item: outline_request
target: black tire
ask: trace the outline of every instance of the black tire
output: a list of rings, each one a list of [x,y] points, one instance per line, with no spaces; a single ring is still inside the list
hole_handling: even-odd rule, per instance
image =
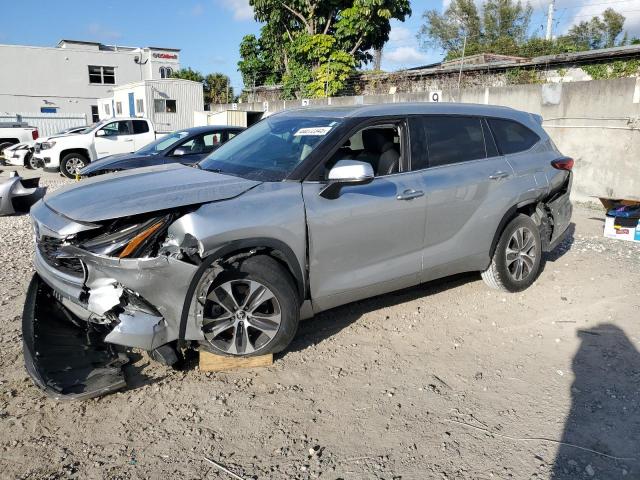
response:
[[[3,150],[13,145],[13,143],[11,142],[0,142],[0,159],[4,160],[4,157],[2,156],[3,152]]]
[[[85,166],[89,163],[87,157],[80,153],[72,152],[65,155],[62,159],[60,165],[60,171],[62,175],[66,177],[71,179],[75,179],[77,174],[81,168]]]
[[[24,166],[28,169],[37,169],[38,167],[38,163],[34,156],[32,152],[29,152],[25,157],[24,163],[26,164]]]
[[[217,354],[231,356],[256,356],[280,352],[288,346],[296,334],[299,322],[300,304],[298,293],[293,279],[288,270],[277,261],[269,256],[259,255],[249,258],[229,268],[217,276],[208,291],[213,292],[216,288],[228,282],[232,282],[252,280],[262,285],[272,292],[278,303],[280,314],[280,323],[277,331],[268,342],[249,352],[231,352],[216,346],[215,342],[207,341],[201,342],[205,349]],[[255,336],[260,331],[251,329],[251,325],[248,320],[246,325],[251,334]],[[235,335],[236,329],[230,327],[226,335]],[[252,343],[249,348],[255,348]],[[258,346],[258,339],[254,344]],[[205,303],[205,312],[208,305]]]
[[[507,225],[501,235],[493,256],[491,263],[487,269],[481,273],[482,278],[489,287],[508,292],[519,292],[529,287],[535,280],[539,274],[542,254],[539,228],[531,218],[521,213]]]

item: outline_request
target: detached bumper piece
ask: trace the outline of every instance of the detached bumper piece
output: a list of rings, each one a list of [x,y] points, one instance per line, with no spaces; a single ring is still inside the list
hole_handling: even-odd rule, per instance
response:
[[[47,395],[59,399],[80,400],[99,396],[124,388],[126,384],[122,368],[129,360],[126,354],[118,350],[116,346],[104,342],[106,331],[100,331],[101,326],[82,321],[76,317],[57,300],[52,289],[35,273],[27,293],[22,322],[24,355],[26,368],[36,385],[43,389]]]
[[[46,188],[38,186],[40,178],[24,179],[15,172],[11,172],[7,180],[0,180],[0,216],[7,215],[12,215],[18,213],[28,213],[32,205],[42,198],[46,192]]]

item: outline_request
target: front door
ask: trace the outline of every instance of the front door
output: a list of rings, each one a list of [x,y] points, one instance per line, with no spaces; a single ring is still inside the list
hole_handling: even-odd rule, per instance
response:
[[[126,120],[119,120],[108,123],[100,129],[104,132],[104,135],[95,137],[95,142],[96,158],[100,158],[111,155],[122,153],[128,153],[133,152],[135,147],[134,142],[134,135],[132,134],[130,121]]]
[[[382,141],[363,145],[358,133],[340,149],[342,155],[357,160],[371,162],[377,177],[369,184],[344,187],[337,199],[328,199],[318,195],[325,185],[321,182],[303,182],[303,192],[308,226],[310,289],[316,311],[323,310],[342,304],[412,285],[418,283],[422,262],[422,252],[425,228],[425,212],[426,198],[421,191],[420,174],[405,171],[403,149],[401,139],[405,133],[400,125],[384,127],[378,132],[394,144]],[[345,153],[349,148],[352,154]]]

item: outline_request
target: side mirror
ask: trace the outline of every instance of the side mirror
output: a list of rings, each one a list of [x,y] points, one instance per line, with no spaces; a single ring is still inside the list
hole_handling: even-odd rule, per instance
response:
[[[335,199],[339,196],[341,188],[348,185],[361,185],[370,183],[375,177],[372,166],[368,163],[354,160],[339,160],[330,171],[328,177],[328,184],[320,191],[320,196],[329,199]]]
[[[172,156],[183,156],[188,154],[189,152],[189,150],[180,146],[173,151]]]
[[[101,137],[106,136],[106,132],[103,130],[98,130],[95,134],[96,137]]]

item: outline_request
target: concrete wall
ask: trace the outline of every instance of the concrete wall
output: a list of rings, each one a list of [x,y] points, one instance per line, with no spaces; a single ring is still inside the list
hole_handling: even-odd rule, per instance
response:
[[[563,153],[575,159],[574,198],[579,201],[594,201],[597,197],[640,200],[640,80],[632,77],[612,80],[535,84],[463,89],[459,92],[456,88],[442,88],[445,101],[502,105],[542,115],[544,122],[543,126]],[[390,95],[379,95],[284,101],[274,101],[236,105],[240,110],[274,112],[287,108],[299,108],[304,105],[348,105],[428,101],[428,92]],[[222,110],[232,107],[225,105],[214,108]]]

